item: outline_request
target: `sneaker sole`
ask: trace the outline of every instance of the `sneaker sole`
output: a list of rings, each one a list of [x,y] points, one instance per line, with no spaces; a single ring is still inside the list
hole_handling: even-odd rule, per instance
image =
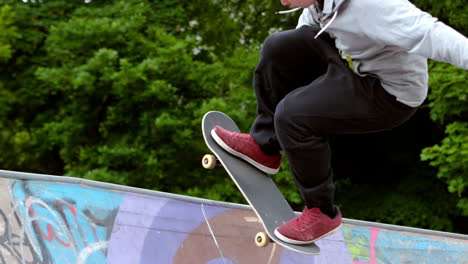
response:
[[[241,153],[236,151],[223,142],[224,141],[216,134],[215,129],[211,129],[211,135],[213,138],[217,143],[219,145],[225,150],[231,154],[240,158],[246,161],[258,169],[266,173],[271,175],[276,174],[279,172],[279,168],[277,169],[273,169],[265,166],[255,161],[249,157]]]
[[[329,232],[325,234],[320,237],[310,241],[304,241],[294,240],[286,237],[282,235],[275,229],[274,233],[276,237],[285,242],[290,244],[301,245],[307,245],[312,243],[325,237],[333,234],[337,232],[340,228],[342,224],[339,225],[339,226]]]

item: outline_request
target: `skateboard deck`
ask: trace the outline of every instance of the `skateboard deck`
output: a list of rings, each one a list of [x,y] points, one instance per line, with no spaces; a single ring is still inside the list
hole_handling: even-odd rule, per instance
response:
[[[274,235],[274,230],[284,223],[295,217],[294,212],[273,181],[268,175],[242,160],[230,154],[219,146],[214,140],[211,135],[211,130],[218,125],[230,131],[240,132],[239,128],[231,118],[222,112],[210,111],[204,115],[202,122],[202,129],[204,138],[207,145],[230,176],[253,209],[261,221],[267,234],[272,241],[284,247],[294,251],[306,254],[319,254],[320,250],[315,243],[307,245],[296,245],[287,243],[280,240]],[[260,233],[255,237],[257,246],[265,246],[270,240]],[[209,163],[213,162],[211,155],[206,155],[202,160],[204,168],[212,168],[215,166],[205,166]]]

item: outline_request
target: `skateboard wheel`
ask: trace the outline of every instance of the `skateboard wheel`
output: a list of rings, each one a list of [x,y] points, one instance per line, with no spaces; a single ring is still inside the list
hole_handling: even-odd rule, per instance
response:
[[[203,157],[202,162],[202,166],[206,169],[211,169],[215,168],[216,164],[217,164],[217,160],[215,156],[210,154],[207,154]]]
[[[258,247],[265,247],[269,242],[269,237],[264,233],[266,232],[260,232],[256,234],[255,238],[255,242]]]

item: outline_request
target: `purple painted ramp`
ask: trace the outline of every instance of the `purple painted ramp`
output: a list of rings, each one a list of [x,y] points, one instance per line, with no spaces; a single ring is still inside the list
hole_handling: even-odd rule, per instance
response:
[[[256,247],[253,240],[255,234],[263,229],[253,211],[248,206],[225,203],[84,180],[80,179],[0,171],[0,264],[31,263],[126,263],[159,263],[241,264],[260,263],[325,263],[335,264],[426,263],[430,264],[441,263],[468,264],[468,236],[464,235],[379,224],[346,219],[341,231],[318,242],[322,254],[316,256],[304,255],[287,250],[273,243],[263,248]]]

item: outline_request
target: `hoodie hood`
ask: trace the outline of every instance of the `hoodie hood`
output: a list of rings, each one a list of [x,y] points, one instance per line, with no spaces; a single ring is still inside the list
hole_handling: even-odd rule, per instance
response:
[[[326,18],[330,16],[332,14],[336,12],[339,8],[346,0],[324,0],[324,4],[323,8],[322,13],[324,16],[324,18]]]
[[[331,19],[326,23],[316,35],[315,38],[318,38],[333,22],[338,14],[338,10],[340,7],[346,0],[324,0],[323,8],[321,11],[320,9],[317,2],[316,2],[307,8],[312,8],[316,9],[317,13],[321,14],[319,20],[322,21],[328,19],[331,15]],[[279,14],[284,14],[293,12],[303,9],[301,8],[295,8],[290,10],[277,12],[275,13]]]
[[[318,7],[318,3],[317,2],[313,5],[308,8],[316,8],[316,9],[320,15],[319,20],[323,21],[327,19],[331,16],[331,19],[323,26],[322,26],[320,31],[316,34],[315,38],[318,38],[333,22],[337,16],[338,14],[338,10],[340,7],[346,0],[324,0],[323,7],[323,8],[320,13],[320,11]]]

